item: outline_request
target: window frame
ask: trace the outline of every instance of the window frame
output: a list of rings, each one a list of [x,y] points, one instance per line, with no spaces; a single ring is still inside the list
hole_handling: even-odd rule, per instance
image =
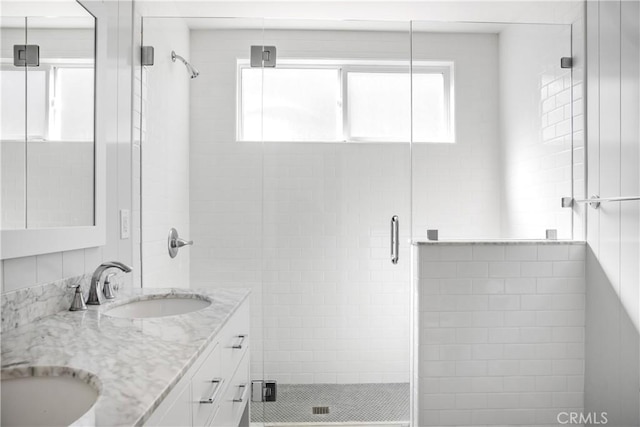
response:
[[[339,142],[343,142],[337,133],[335,140],[321,140],[317,141],[305,140],[286,141],[276,140],[264,140],[256,141],[243,138],[242,92],[242,71],[245,69],[257,69],[268,70],[272,68],[268,67],[251,67],[249,60],[238,60],[236,89],[237,93],[236,100],[237,98],[236,125],[236,142],[260,142],[264,141],[271,142],[294,142],[298,143],[319,142],[328,143]],[[338,75],[337,79],[338,101],[340,107],[336,106],[336,120],[337,120],[336,133],[342,128],[342,115],[339,110],[343,105],[342,92],[340,89],[342,74],[339,66],[328,63],[300,61],[294,61],[278,60],[283,64],[279,64],[276,69],[309,69],[336,70]]]
[[[454,61],[421,61],[410,64],[405,64],[400,61],[355,61],[333,60],[294,60],[280,59],[276,69],[328,69],[337,70],[338,80],[337,132],[335,140],[308,141],[298,140],[283,141],[277,140],[262,140],[269,142],[286,142],[303,143],[314,142],[327,143],[408,142],[433,143],[455,143],[455,110],[454,87]],[[444,103],[443,110],[447,135],[443,140],[435,140],[413,141],[413,117],[411,117],[411,126],[409,140],[402,138],[374,137],[353,137],[350,132],[348,102],[348,76],[349,72],[368,73],[407,73],[410,77],[410,114],[413,115],[413,75],[418,74],[439,74],[443,75],[444,97]],[[236,142],[263,142],[243,139],[242,88],[242,70],[258,67],[251,67],[248,59],[238,59],[237,63],[236,100]]]
[[[66,139],[61,137],[51,138],[52,130],[54,134],[61,132],[61,129],[53,129],[57,126],[60,126],[59,117],[60,117],[60,113],[57,109],[55,102],[58,97],[57,90],[59,89],[58,74],[61,69],[75,69],[79,68],[84,69],[93,69],[93,85],[95,88],[95,80],[96,78],[95,67],[93,63],[85,62],[62,62],[60,63],[49,63],[46,65],[50,66],[49,89],[49,101],[47,111],[47,141],[59,141],[88,142],[88,140],[80,139]],[[95,135],[95,108],[95,95],[92,105],[94,109],[93,114],[94,120],[93,125],[94,133]],[[54,117],[50,117],[50,111],[53,111]]]

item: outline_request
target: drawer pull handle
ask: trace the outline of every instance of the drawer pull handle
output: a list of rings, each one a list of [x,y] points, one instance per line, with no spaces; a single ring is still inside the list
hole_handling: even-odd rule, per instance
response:
[[[236,344],[232,345],[232,348],[235,349],[241,349],[243,348],[243,344],[247,336],[245,335],[238,335],[235,337],[239,339],[239,340]]]
[[[215,400],[221,389],[224,382],[224,379],[219,378],[215,378],[209,382],[215,384],[215,388],[213,390],[211,395],[208,399],[204,400],[200,400],[200,402],[198,403],[205,404],[212,404]]]
[[[238,386],[238,391],[236,392],[236,396],[234,397],[233,402],[243,402],[245,398],[246,391],[248,390],[247,384],[242,384]]]

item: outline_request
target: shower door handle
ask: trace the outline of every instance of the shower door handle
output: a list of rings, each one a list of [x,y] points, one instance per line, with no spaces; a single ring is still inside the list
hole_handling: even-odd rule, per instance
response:
[[[397,215],[394,215],[391,219],[391,261],[393,264],[397,264],[399,259],[399,220]]]

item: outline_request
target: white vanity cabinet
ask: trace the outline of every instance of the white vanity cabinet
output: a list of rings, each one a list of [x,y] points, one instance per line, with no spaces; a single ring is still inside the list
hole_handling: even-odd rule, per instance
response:
[[[224,427],[249,426],[249,402],[250,397],[249,362],[249,301],[244,301],[196,361],[146,422],[146,426],[209,426]]]

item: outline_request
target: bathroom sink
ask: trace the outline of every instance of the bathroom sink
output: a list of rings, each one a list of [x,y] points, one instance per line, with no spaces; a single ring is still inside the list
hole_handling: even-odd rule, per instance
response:
[[[173,296],[159,298],[137,299],[117,306],[113,308],[108,309],[104,314],[108,316],[123,318],[150,318],[171,316],[185,314],[203,309],[210,305],[211,301],[199,298]]]
[[[91,409],[98,398],[99,390],[97,386],[90,384],[98,382],[94,375],[79,371],[75,371],[68,368],[17,368],[2,371],[2,379],[0,387],[1,403],[1,426],[57,426],[80,425],[95,425],[95,417]]]

